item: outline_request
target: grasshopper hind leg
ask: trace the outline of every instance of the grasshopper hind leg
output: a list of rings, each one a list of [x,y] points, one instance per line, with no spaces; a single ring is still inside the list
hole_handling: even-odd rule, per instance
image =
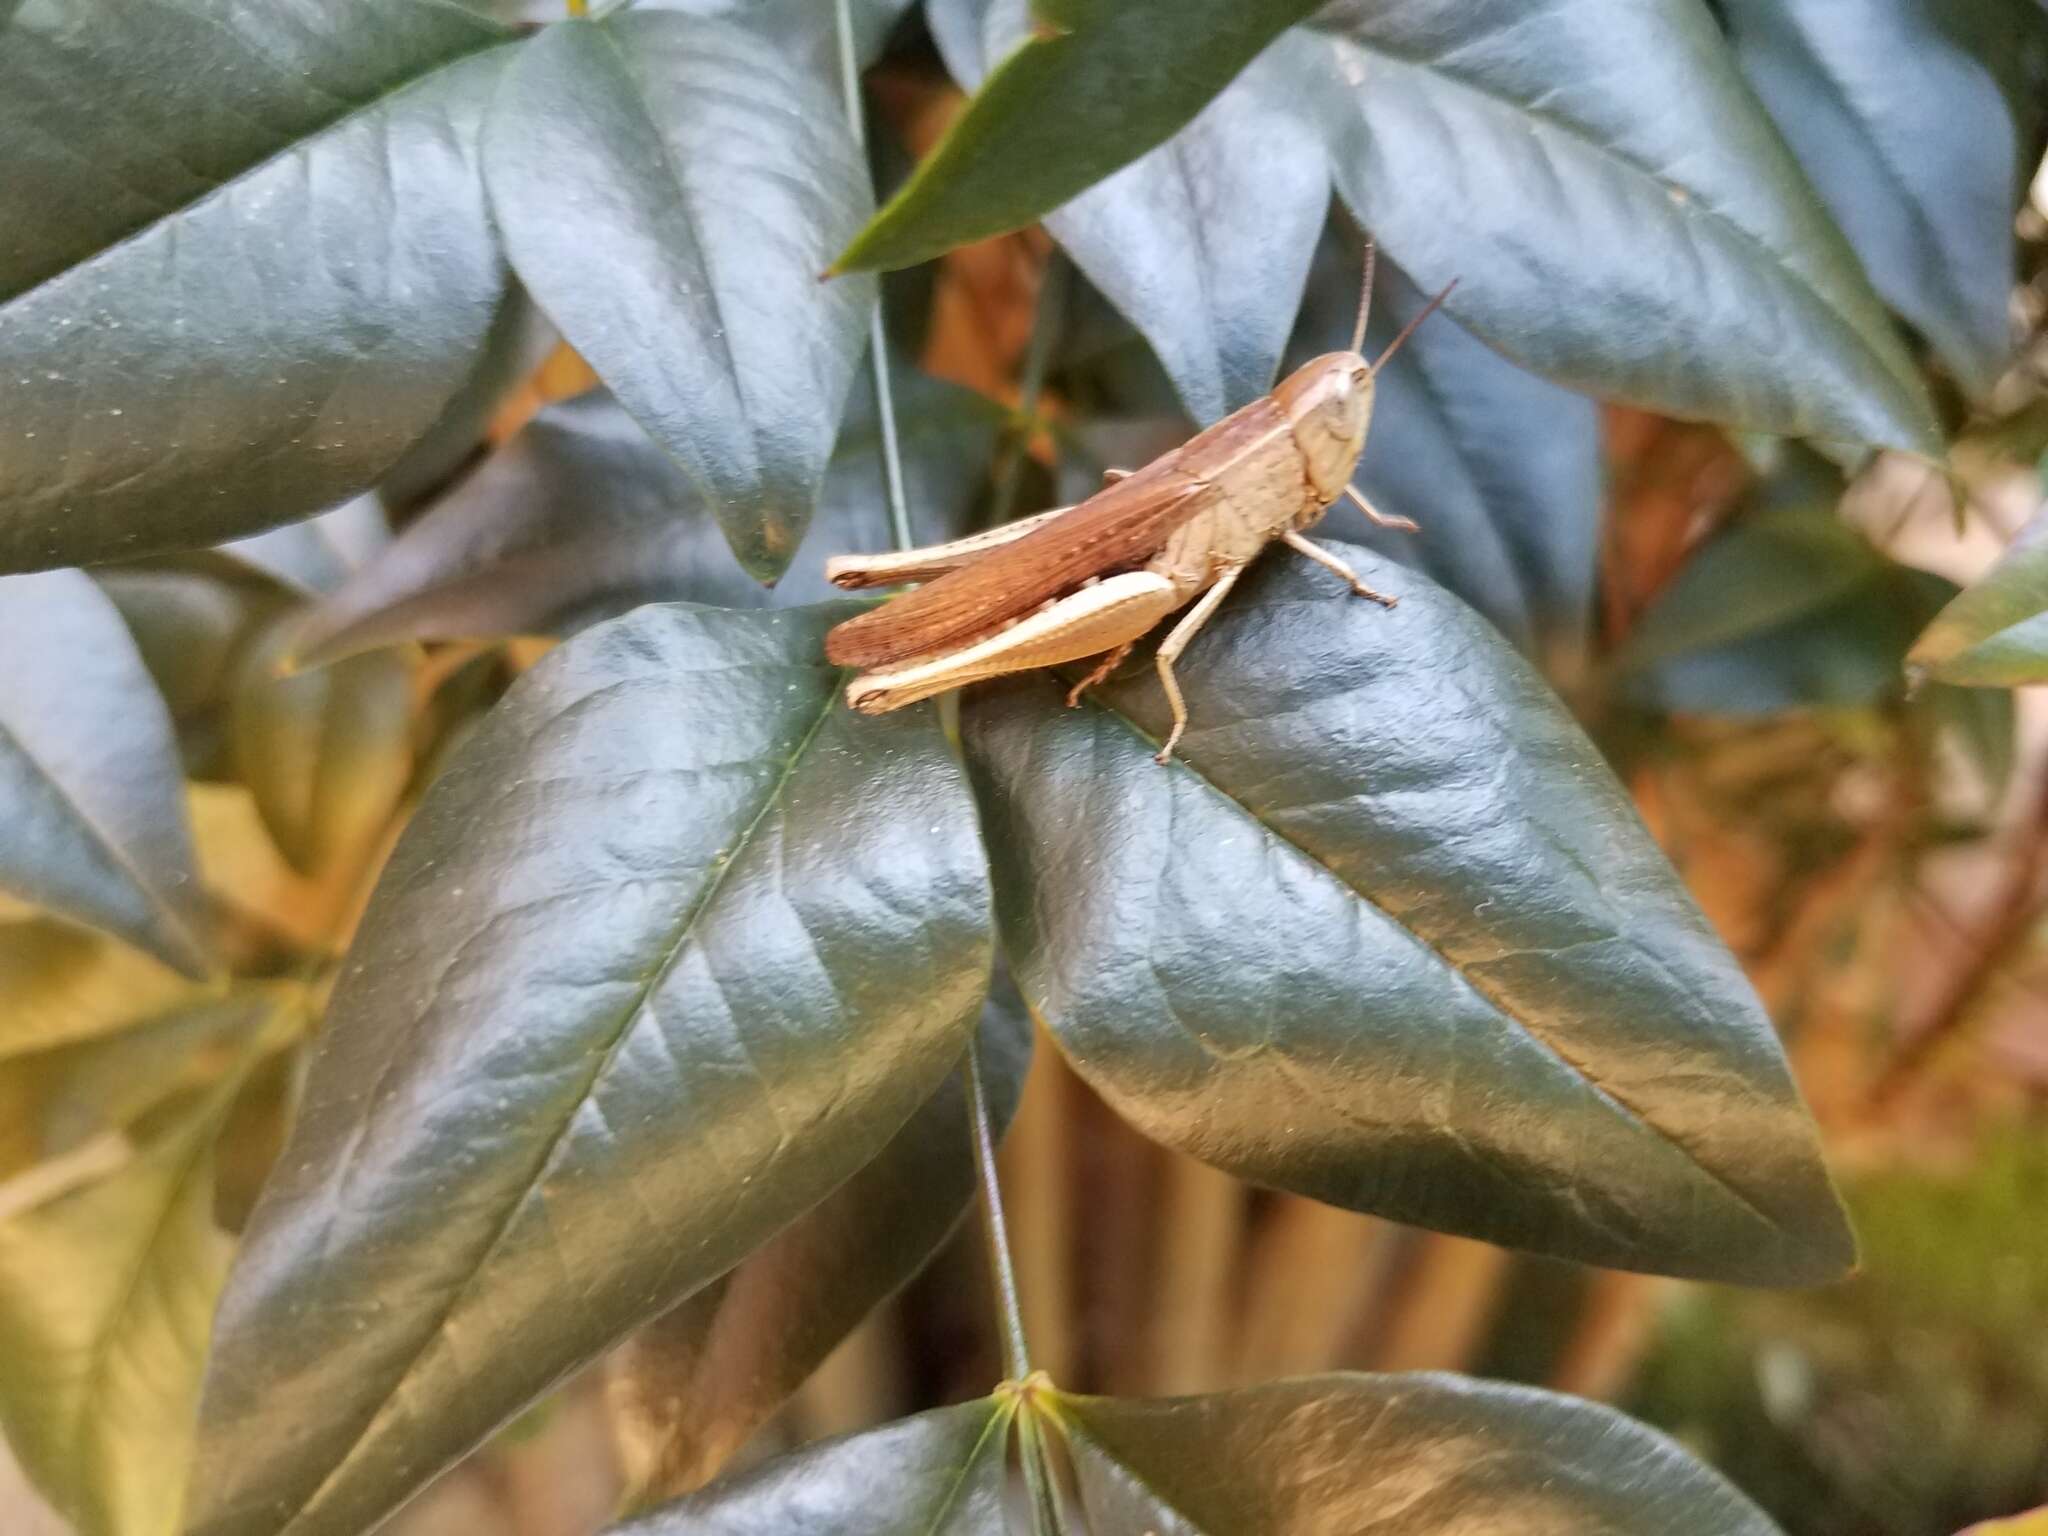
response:
[[[1078,707],[1084,694],[1091,688],[1100,683],[1124,661],[1134,646],[1135,641],[1125,641],[1107,653],[1095,667],[1069,690],[1065,702],[1068,709]]]

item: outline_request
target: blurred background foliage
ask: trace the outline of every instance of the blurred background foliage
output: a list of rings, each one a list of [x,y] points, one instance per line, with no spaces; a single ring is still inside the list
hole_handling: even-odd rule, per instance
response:
[[[1953,480],[1899,454],[1843,463],[1806,447],[1604,406],[1586,469],[1544,455],[1589,405],[1518,373],[1449,325],[1416,345],[1466,391],[1505,390],[1479,437],[1391,376],[1364,481],[1426,529],[1408,546],[1335,515],[1329,527],[1431,568],[1538,658],[1627,781],[1644,816],[1777,1019],[1856,1215],[1864,1262],[1855,1280],[1811,1294],[1733,1292],[1531,1258],[1251,1189],[1138,1138],[1043,1048],[1001,1156],[1037,1360],[1068,1389],[1138,1394],[1202,1390],[1324,1368],[1472,1370],[1608,1399],[1674,1433],[1722,1469],[1797,1536],[1939,1536],[2048,1501],[2048,708],[2037,690],[1960,687],[1909,670],[1908,651],[1960,588],[1985,574],[2041,508],[2048,441],[2048,181],[2017,214],[2012,361],[1992,380],[1958,375],[1978,353],[1963,322],[1928,313],[1926,364],[1955,439]],[[222,967],[206,981],[9,899],[0,925],[0,1232],[87,1197],[116,1214],[196,1115],[218,1129],[209,1235],[240,1225],[288,1125],[307,1042],[375,871],[437,764],[554,634],[646,598],[784,602],[814,597],[822,553],[882,543],[871,399],[851,407],[815,537],[772,598],[731,566],[705,516],[677,520],[659,456],[531,314],[506,319],[478,387],[373,498],[233,546],[95,571],[169,710]],[[886,280],[912,485],[931,536],[1068,499],[1187,435],[1180,397],[1150,345],[1080,268],[1085,218],[988,241]],[[394,1532],[567,1536],[595,1529],[660,1466],[660,1323],[610,1362],[565,1386],[397,1519]],[[980,1391],[1001,1371],[971,1232],[857,1331],[755,1444],[759,1454]],[[961,96],[914,15],[871,77],[883,170],[898,177],[956,113]],[[1351,314],[1357,235],[1340,214],[1316,254],[1293,352],[1306,356]],[[26,1536],[62,1528],[7,1465],[0,1465],[0,1528]],[[1495,556],[1459,517],[1500,520],[1504,497],[1524,512]],[[1815,179],[1854,233],[1858,182]],[[1413,303],[1393,275],[1387,315]]]

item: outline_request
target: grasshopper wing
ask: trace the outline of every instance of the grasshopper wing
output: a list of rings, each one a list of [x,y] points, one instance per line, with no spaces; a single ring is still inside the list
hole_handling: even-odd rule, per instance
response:
[[[918,588],[833,628],[825,639],[827,659],[841,666],[878,667],[926,655],[980,636],[1078,587],[1085,579],[1130,569],[1153,556],[1174,531],[1210,504],[1214,489],[1175,466],[1170,457],[1123,479],[1036,530]]]

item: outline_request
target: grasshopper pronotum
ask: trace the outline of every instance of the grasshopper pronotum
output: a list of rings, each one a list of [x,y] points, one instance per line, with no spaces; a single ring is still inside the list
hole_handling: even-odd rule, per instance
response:
[[[834,558],[826,568],[832,583],[850,590],[917,580],[927,584],[834,627],[825,638],[828,660],[863,669],[848,687],[848,702],[862,713],[882,713],[977,680],[1099,656],[1104,659],[1067,694],[1070,706],[1118,665],[1136,642],[1165,616],[1201,595],[1158,648],[1155,664],[1174,719],[1157,761],[1168,762],[1188,722],[1173,663],[1220,605],[1245,568],[1274,539],[1343,576],[1357,594],[1391,607],[1396,599],[1370,589],[1344,562],[1301,536],[1344,494],[1377,524],[1414,531],[1413,523],[1379,513],[1349,484],[1371,424],[1375,373],[1451,290],[1436,295],[1372,364],[1361,355],[1372,291],[1373,252],[1368,248],[1364,290],[1350,349],[1316,357],[1250,404],[1136,472],[1111,471],[1104,489],[1089,499],[953,542],[894,554]]]

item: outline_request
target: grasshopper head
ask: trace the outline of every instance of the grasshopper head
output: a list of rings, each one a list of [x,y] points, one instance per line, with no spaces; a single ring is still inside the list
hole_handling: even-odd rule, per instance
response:
[[[1362,355],[1350,351],[1329,353],[1302,366],[1277,386],[1274,397],[1286,415],[1303,461],[1305,478],[1325,506],[1336,499],[1348,483],[1365,444],[1373,406],[1375,384],[1372,368]]]

